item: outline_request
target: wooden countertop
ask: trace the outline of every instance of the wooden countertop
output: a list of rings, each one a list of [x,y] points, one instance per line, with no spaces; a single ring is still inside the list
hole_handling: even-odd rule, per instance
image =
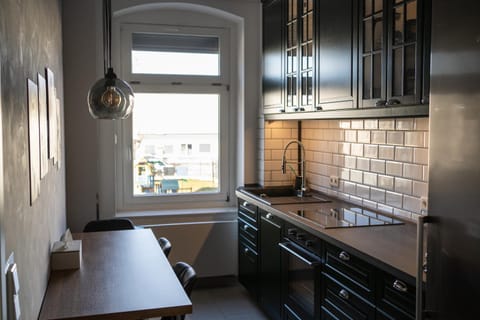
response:
[[[268,205],[242,192],[237,191],[237,197],[250,202],[256,205],[260,208],[278,216],[283,219],[343,249],[352,251],[368,262],[397,276],[403,278],[411,283],[415,283],[416,273],[416,225],[410,222],[406,222],[401,225],[340,228],[325,229],[314,223],[288,212],[298,210],[299,204]],[[320,203],[301,204],[302,208],[313,208],[323,205]]]
[[[76,270],[52,271],[50,277],[39,319],[139,319],[172,315],[188,314],[192,312],[192,305],[189,299],[150,229],[84,233],[74,234],[74,239],[82,240],[82,259],[81,268]]]

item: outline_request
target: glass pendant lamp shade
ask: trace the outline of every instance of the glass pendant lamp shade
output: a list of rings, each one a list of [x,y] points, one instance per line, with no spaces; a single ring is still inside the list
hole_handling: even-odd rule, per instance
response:
[[[132,89],[129,84],[122,80],[117,78],[112,68],[109,68],[105,77],[95,82],[88,92],[88,99],[89,111],[92,117],[96,119],[126,119],[131,113],[134,103],[134,94]]]
[[[126,119],[130,115],[133,109],[134,101],[134,94],[132,89],[128,83],[120,79],[118,79],[111,66],[111,0],[104,0],[103,3],[104,22],[103,26],[104,40],[104,57],[105,77],[95,82],[89,90],[87,99],[90,115],[96,119],[111,119],[109,120]]]

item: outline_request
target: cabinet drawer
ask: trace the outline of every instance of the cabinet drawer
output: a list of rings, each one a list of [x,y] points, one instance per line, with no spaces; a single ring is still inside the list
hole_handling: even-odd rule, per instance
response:
[[[369,264],[347,251],[341,249],[329,244],[326,245],[325,266],[325,271],[331,276],[345,284],[351,289],[356,291],[360,295],[373,303],[375,300],[375,268]]]
[[[256,300],[258,296],[258,256],[257,252],[241,241],[239,243],[239,280],[242,285],[246,288]]]
[[[256,206],[248,202],[241,199],[239,199],[238,204],[238,209],[239,217],[250,223],[255,226],[259,226],[258,225],[257,207]]]
[[[409,284],[385,272],[380,272],[377,288],[377,306],[385,315],[384,319],[414,319],[416,298],[416,290],[415,286]]]
[[[242,219],[238,217],[238,222],[239,234],[241,238],[242,239],[246,239],[251,245],[254,249],[257,249],[258,239],[258,232],[257,228],[251,225]]]
[[[323,274],[323,298],[322,309],[323,317],[327,319],[347,319],[364,320],[375,319],[375,307],[364,299],[354,291],[326,274]]]

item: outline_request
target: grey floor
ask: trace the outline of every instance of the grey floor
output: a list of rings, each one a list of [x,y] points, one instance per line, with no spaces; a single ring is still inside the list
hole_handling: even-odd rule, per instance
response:
[[[192,293],[191,298],[193,305],[193,313],[185,318],[188,320],[256,320],[269,320],[251,299],[247,291],[239,284],[236,283],[231,285],[214,288],[207,288],[195,289]]]

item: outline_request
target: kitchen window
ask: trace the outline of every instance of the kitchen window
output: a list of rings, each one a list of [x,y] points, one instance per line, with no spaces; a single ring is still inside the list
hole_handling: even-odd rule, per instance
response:
[[[233,132],[229,123],[231,119],[228,63],[228,39],[226,30],[219,28],[200,28],[168,26],[123,24],[121,28],[121,46],[122,76],[131,83],[135,93],[135,106],[131,117],[118,125],[117,157],[118,161],[117,176],[122,183],[117,184],[117,210],[122,211],[184,209],[203,207],[220,207],[231,205],[229,194],[233,161],[229,147]]]

